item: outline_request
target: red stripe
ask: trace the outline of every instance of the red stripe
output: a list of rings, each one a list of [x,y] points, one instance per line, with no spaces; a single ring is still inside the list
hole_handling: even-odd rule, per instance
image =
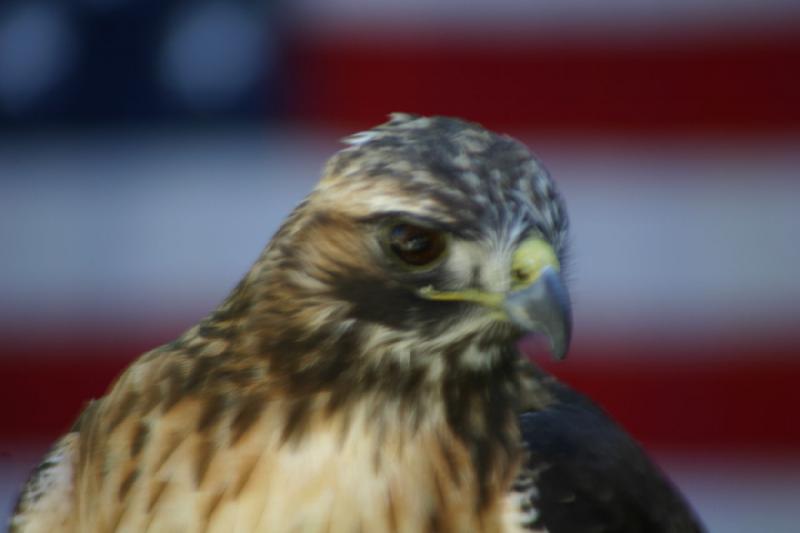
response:
[[[562,363],[540,362],[548,369],[601,403],[632,433],[650,447],[664,449],[749,451],[756,448],[795,453],[800,451],[800,422],[795,411],[800,402],[800,363],[795,344],[791,339],[766,345],[723,343],[716,346],[693,346],[697,357],[674,356],[681,348],[669,348],[656,343],[616,344],[604,343],[600,346],[575,346],[567,361]],[[153,336],[153,342],[135,338],[98,340],[89,334],[60,341],[11,338],[3,341],[4,353],[0,360],[2,420],[0,427],[0,440],[10,439],[53,438],[69,426],[80,408],[88,399],[100,396],[126,363],[148,348],[171,338],[171,334]]]
[[[650,448],[693,451],[723,451],[749,452],[768,449],[782,453],[800,453],[800,420],[795,409],[800,403],[800,363],[796,341],[789,340],[773,344],[722,345],[698,347],[663,347],[658,342],[598,347],[579,347],[562,363],[540,361],[543,367],[601,404],[631,433]],[[697,355],[687,357],[686,351]]]
[[[494,42],[480,39],[458,43],[431,34],[382,37],[358,32],[311,37],[305,36],[292,45],[289,64],[294,66],[292,90],[293,114],[310,122],[352,129],[379,123],[391,111],[457,115],[482,122],[491,127],[547,132],[679,133],[689,131],[702,134],[786,133],[800,131],[800,75],[800,26],[795,21],[786,28],[648,39],[626,44],[623,40],[598,38],[576,41],[527,37]]]

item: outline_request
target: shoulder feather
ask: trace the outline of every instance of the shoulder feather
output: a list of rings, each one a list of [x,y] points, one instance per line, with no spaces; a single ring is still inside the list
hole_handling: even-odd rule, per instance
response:
[[[10,523],[9,533],[43,533],[57,531],[71,531],[74,512],[74,476],[75,464],[78,453],[78,433],[70,432],[58,441],[51,449],[40,464],[36,467],[21,493]]]

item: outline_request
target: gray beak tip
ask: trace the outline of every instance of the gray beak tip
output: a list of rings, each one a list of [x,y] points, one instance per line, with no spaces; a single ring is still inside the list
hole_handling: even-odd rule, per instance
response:
[[[548,338],[552,357],[558,360],[564,359],[569,349],[572,325],[571,307],[568,293],[557,271],[548,267],[543,271],[538,280],[529,286],[509,294],[505,302],[505,309],[512,322],[525,331],[542,334]]]

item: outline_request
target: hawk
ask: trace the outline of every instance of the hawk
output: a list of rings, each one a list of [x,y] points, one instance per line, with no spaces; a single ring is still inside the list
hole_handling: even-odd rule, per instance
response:
[[[425,532],[690,532],[702,529],[683,500],[634,443],[598,407],[532,365],[517,352],[516,343],[527,332],[544,336],[556,358],[567,353],[572,316],[563,270],[568,224],[564,204],[546,171],[521,143],[473,124],[450,118],[396,114],[386,123],[346,139],[347,146],[327,162],[321,182],[285,221],[247,274],[215,311],[174,341],[142,355],[115,382],[104,397],[89,403],[68,433],[57,442],[26,485],[11,522],[12,532]]]

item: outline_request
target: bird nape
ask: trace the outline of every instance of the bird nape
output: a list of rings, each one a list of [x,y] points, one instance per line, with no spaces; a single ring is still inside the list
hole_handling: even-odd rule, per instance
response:
[[[218,308],[176,340],[142,355],[121,375],[102,398],[90,402],[68,433],[55,444],[23,490],[10,527],[14,533],[56,531],[391,532],[686,532],[702,530],[688,506],[631,439],[596,406],[520,357],[515,344],[526,332],[544,336],[558,358],[567,353],[572,317],[563,275],[568,223],[563,201],[543,167],[520,142],[459,119],[393,114],[389,122],[346,139],[347,146],[327,162],[321,182],[286,220],[241,282]]]

